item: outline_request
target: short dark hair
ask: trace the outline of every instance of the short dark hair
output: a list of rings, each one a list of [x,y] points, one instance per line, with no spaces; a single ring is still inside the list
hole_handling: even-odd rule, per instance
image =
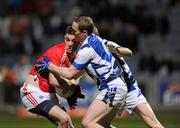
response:
[[[89,36],[92,32],[93,34],[93,31],[94,25],[92,21],[89,17],[85,16],[81,16],[79,17],[75,17],[73,21],[77,23],[78,24],[78,28],[81,33],[83,30],[86,30],[88,33]]]
[[[66,33],[69,34],[74,35],[74,29],[73,31],[72,26],[67,26],[65,30],[65,35]]]

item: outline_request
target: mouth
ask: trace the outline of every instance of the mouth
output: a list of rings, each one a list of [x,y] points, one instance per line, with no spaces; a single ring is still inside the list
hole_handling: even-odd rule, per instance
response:
[[[68,48],[67,51],[70,52],[72,51],[72,48]]]

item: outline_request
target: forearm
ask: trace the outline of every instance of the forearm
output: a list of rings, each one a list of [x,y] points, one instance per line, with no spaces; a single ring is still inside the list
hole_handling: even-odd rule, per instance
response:
[[[107,45],[111,52],[115,53],[116,54],[121,57],[130,56],[132,56],[132,52],[129,48],[123,47],[122,47],[119,45],[111,41],[107,41],[106,45]]]
[[[123,57],[128,56],[132,56],[133,55],[131,50],[130,49],[125,47],[120,47],[122,48],[117,48],[118,52],[119,55]]]
[[[50,84],[54,87],[63,88],[67,86],[70,86],[74,85],[75,86],[79,84],[79,81],[77,81],[73,80],[75,79],[69,80],[63,77],[58,75],[51,72],[49,74],[49,80]]]
[[[51,63],[50,65],[49,63],[48,70],[49,70],[53,73],[59,76],[61,76],[67,79],[71,80],[75,75],[76,74],[70,73],[72,72],[68,69],[70,68],[63,67],[59,67]]]

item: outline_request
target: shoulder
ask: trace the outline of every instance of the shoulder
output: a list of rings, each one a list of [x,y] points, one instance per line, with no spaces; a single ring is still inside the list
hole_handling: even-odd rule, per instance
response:
[[[94,34],[92,34],[87,38],[86,42],[92,47],[96,47],[101,44],[102,44],[102,40],[103,42],[102,38]]]
[[[55,45],[51,47],[47,50],[44,52],[45,57],[46,56],[50,56],[48,57],[52,56],[59,55],[64,53],[64,44],[60,43],[60,44]]]
[[[64,43],[60,43],[51,47],[47,50],[48,52],[61,51],[63,48],[64,50],[65,44]]]

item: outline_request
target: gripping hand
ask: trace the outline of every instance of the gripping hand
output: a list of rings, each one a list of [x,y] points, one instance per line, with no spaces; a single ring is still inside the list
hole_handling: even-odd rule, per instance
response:
[[[83,99],[86,97],[84,96],[86,95],[82,94],[82,90],[80,86],[78,85],[75,89],[73,95],[68,98],[67,97],[67,101],[69,105],[70,109],[74,109],[77,105],[77,102],[78,98]]]

